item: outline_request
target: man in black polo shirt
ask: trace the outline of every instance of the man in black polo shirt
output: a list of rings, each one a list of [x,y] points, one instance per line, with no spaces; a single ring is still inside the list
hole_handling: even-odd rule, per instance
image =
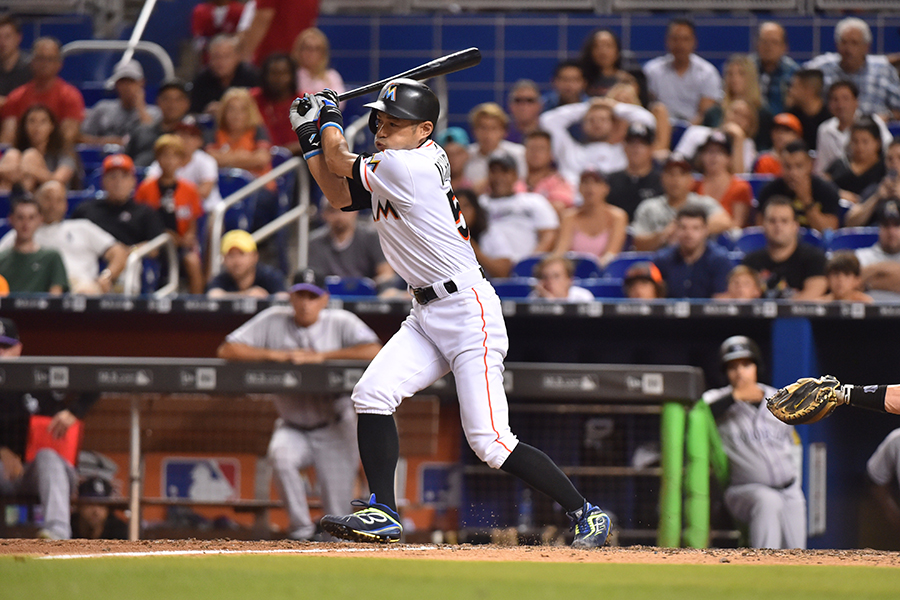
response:
[[[743,264],[756,270],[764,284],[764,296],[770,298],[788,298],[794,300],[812,300],[820,298],[827,291],[827,282],[825,275],[826,258],[823,251],[810,244],[799,240],[799,226],[790,198],[775,195],[769,198],[763,216],[763,225],[766,242],[765,248],[749,253],[744,257]]]
[[[625,169],[608,175],[607,180],[610,190],[607,200],[610,204],[620,207],[628,213],[629,222],[633,219],[637,206],[644,200],[664,194],[660,178],[660,170],[652,159],[652,145],[655,139],[655,131],[641,123],[631,123],[625,138],[624,148],[628,164]]]
[[[243,230],[236,229],[230,231],[223,236],[221,244],[222,271],[209,281],[206,289],[207,295],[211,298],[242,296],[266,298],[272,295],[286,297],[284,275],[275,268],[260,262],[256,243],[251,234]]]
[[[135,203],[133,196],[136,184],[134,164],[131,158],[123,154],[115,154],[107,157],[103,162],[102,186],[105,192],[105,197],[83,202],[76,207],[72,218],[83,218],[92,221],[127,246],[133,246],[151,240],[166,231],[157,211],[147,205]]]
[[[203,113],[216,114],[219,101],[227,89],[234,87],[252,88],[260,84],[258,71],[251,64],[241,61],[237,37],[229,34],[220,34],[213,38],[208,47],[209,55],[209,64],[194,77],[191,93],[191,112],[197,114]]]
[[[766,205],[773,196],[785,196],[794,208],[799,225],[820,231],[839,228],[839,190],[831,183],[813,174],[813,159],[805,142],[798,140],[788,144],[780,155],[783,168],[783,175],[767,184],[762,189],[758,197],[759,211],[757,215],[757,224],[763,224],[763,215]]]

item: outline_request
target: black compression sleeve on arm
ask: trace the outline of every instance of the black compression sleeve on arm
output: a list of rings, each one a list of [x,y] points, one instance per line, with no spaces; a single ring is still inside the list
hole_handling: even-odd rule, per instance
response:
[[[364,186],[359,175],[361,165],[364,155],[359,155],[355,161],[353,167],[353,176],[347,178],[352,201],[351,205],[342,208],[343,211],[350,212],[368,209],[372,206],[371,194]]]
[[[885,401],[887,385],[871,386],[865,386],[855,385],[851,387],[848,400],[850,405],[875,411],[882,412],[886,412],[885,405]]]

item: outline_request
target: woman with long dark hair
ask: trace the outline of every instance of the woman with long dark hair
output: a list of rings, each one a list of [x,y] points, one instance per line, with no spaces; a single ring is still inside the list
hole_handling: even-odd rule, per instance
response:
[[[297,72],[296,63],[285,53],[273,53],[264,60],[261,69],[261,86],[249,90],[256,103],[273,145],[285,147],[297,154],[300,148],[296,135],[292,129],[289,120],[285,117],[289,112],[292,101],[296,97],[297,81]]]
[[[602,28],[596,30],[586,39],[581,51],[580,59],[585,78],[587,82],[587,94],[591,96],[604,96],[614,85],[622,80],[626,74],[622,69],[621,44],[619,39],[610,29]]]
[[[60,127],[52,112],[44,104],[35,104],[28,108],[19,120],[17,125],[14,146],[6,151],[0,159],[0,190],[8,190],[17,185],[27,192],[32,192],[43,183],[50,180],[60,181],[67,189],[77,189],[80,185],[78,156],[66,148]]]

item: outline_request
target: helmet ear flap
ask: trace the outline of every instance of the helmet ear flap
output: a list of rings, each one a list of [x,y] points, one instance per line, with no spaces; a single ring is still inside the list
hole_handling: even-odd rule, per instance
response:
[[[368,121],[368,126],[370,130],[373,134],[377,134],[377,110],[373,108],[370,113]]]

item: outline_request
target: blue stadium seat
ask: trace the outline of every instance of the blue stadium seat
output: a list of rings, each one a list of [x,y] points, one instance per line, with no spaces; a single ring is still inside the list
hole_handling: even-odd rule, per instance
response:
[[[572,261],[574,266],[574,277],[581,279],[600,277],[603,272],[603,268],[595,255],[588,253],[574,252],[569,252],[565,253],[565,257]]]
[[[734,250],[738,251],[744,254],[757,250],[765,246],[765,238],[762,227],[758,226],[744,228],[740,235],[734,242]]]
[[[834,231],[829,241],[827,249],[831,252],[842,250],[853,250],[873,246],[878,240],[878,227],[851,227],[849,228],[842,228]]]
[[[231,207],[226,213],[224,230],[239,229],[249,230],[252,223],[255,205],[255,194],[252,194]],[[218,183],[221,196],[225,198],[254,181],[253,176],[247,171],[240,169],[220,169]]]
[[[123,147],[116,144],[76,144],[75,149],[81,160],[85,172],[88,173],[100,168],[105,157],[111,154],[120,153],[124,151]]]
[[[574,284],[590,291],[595,297],[600,299],[607,298],[624,298],[623,282],[622,278],[600,277],[598,278],[590,278],[575,280]]]
[[[603,268],[593,254],[576,252],[568,252],[563,256],[572,261],[574,268],[574,278],[585,278],[598,277],[603,273]],[[547,254],[536,254],[522,259],[513,268],[512,275],[518,277],[533,277],[535,267]]]
[[[511,275],[515,277],[528,278],[534,276],[534,267],[544,258],[545,254],[536,254],[524,258],[513,266]]]
[[[888,130],[893,137],[900,136],[900,122],[896,121],[892,121],[887,124]]]
[[[527,298],[533,289],[533,278],[527,277],[513,277],[509,278],[500,278],[491,280],[492,285],[501,299],[520,299]]]
[[[10,196],[8,192],[0,192],[0,218],[6,219],[9,212],[10,204]]]
[[[745,255],[742,252],[733,250],[728,252],[728,256],[731,261],[733,268],[741,264]]]
[[[327,276],[326,283],[329,294],[339,297],[354,296],[367,296],[372,297],[377,296],[377,285],[371,278],[363,277],[349,277]]]
[[[97,197],[98,191],[92,188],[78,191],[68,191],[67,196],[68,204],[67,217],[71,217],[72,214],[77,206],[83,201],[93,199]]]
[[[757,199],[762,188],[776,177],[770,174],[758,174],[744,173],[737,176],[745,180],[750,184],[753,194],[753,198]]]
[[[652,261],[653,253],[649,252],[631,251],[633,252],[622,252],[606,265],[602,277],[623,279],[628,269],[634,264],[640,262]]]

